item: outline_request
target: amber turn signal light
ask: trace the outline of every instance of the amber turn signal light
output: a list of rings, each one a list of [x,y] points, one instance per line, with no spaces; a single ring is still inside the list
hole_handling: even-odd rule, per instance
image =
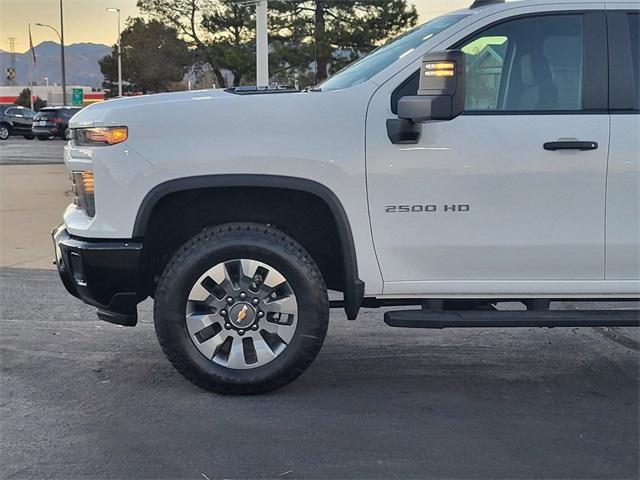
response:
[[[110,145],[120,144],[128,139],[128,128],[123,126],[118,127],[101,127],[81,128],[73,130],[73,135],[76,145],[83,146]]]
[[[455,77],[455,69],[456,65],[455,62],[430,62],[424,64],[424,75],[428,77]]]

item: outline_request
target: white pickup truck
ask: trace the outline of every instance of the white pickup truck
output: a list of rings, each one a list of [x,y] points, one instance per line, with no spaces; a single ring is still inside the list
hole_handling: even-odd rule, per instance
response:
[[[330,307],[343,307],[349,319],[355,318],[360,307],[405,306],[384,314],[389,326],[416,327],[639,325],[637,310],[561,311],[549,308],[550,300],[637,300],[640,296],[640,128],[639,3],[635,1],[478,0],[469,8],[431,20],[369,54],[315,88],[300,92],[274,87],[181,92],[107,101],[82,110],[70,122],[73,136],[63,154],[74,184],[75,200],[64,213],[64,224],[54,231],[58,271],[69,292],[97,308],[101,319],[123,325],[137,324],[137,303],[152,296],[157,337],[172,364],[190,381],[214,392],[259,393],[287,384],[303,372],[317,355],[326,334]],[[514,311],[499,308],[502,301],[521,302],[526,308]],[[329,302],[328,290],[336,291],[340,299]]]

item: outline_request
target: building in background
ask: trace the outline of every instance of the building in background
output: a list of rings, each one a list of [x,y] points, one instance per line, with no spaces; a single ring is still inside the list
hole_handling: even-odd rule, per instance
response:
[[[21,86],[0,86],[0,104],[13,104],[19,96],[21,91],[26,88],[30,88],[34,97],[38,97],[47,102],[47,106],[62,105],[62,94],[60,85],[36,86],[30,87],[26,85]],[[82,89],[83,93],[84,105],[88,105],[92,103],[103,101],[105,98],[105,93],[102,91],[96,91],[92,87],[84,86],[67,85],[67,95],[68,103],[71,103],[73,89]]]

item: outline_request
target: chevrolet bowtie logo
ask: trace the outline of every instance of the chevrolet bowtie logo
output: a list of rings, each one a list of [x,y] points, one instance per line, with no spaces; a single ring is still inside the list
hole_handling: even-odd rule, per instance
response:
[[[248,307],[247,305],[244,305],[240,311],[238,313],[236,321],[239,324],[246,318]]]

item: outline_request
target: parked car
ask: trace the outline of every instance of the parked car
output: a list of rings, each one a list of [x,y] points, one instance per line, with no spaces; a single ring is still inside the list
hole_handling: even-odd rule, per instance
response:
[[[70,140],[69,119],[83,108],[79,107],[45,107],[37,112],[33,120],[32,132],[40,140],[45,140],[57,137]]]
[[[0,105],[0,140],[6,140],[13,135],[19,136],[20,135],[27,139],[33,139],[32,128],[33,119],[35,112],[28,108],[11,104],[12,105]]]
[[[525,0],[521,1],[477,0],[471,7],[434,19],[366,56],[313,89],[301,92],[267,87],[169,93],[114,100],[90,106],[71,119],[73,138],[64,154],[76,197],[54,235],[58,271],[69,292],[96,307],[100,319],[130,327],[137,323],[137,304],[150,296],[154,298],[154,322],[159,341],[170,362],[191,382],[215,392],[259,393],[285,385],[306,370],[322,347],[331,308],[341,308],[353,320],[361,307],[396,306],[383,315],[388,326],[413,328],[639,326],[640,316],[635,303],[616,310],[555,310],[550,300],[637,301],[640,297],[640,129],[639,2],[626,0]],[[329,302],[328,289],[343,294]],[[507,302],[520,302],[520,310],[511,309]]]

